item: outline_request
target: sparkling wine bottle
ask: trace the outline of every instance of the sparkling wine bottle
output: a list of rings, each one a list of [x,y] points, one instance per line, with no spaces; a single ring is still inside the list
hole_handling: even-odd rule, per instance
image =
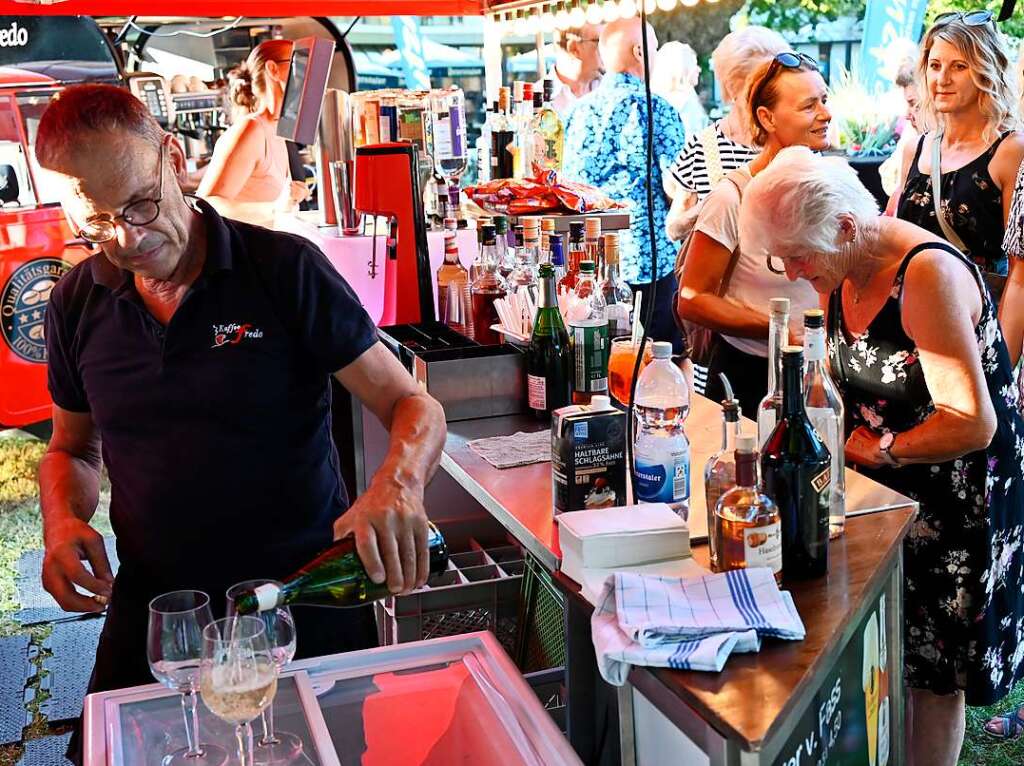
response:
[[[282,605],[306,605],[340,607],[356,607],[391,595],[386,583],[375,584],[369,577],[357,553],[354,537],[350,536],[337,541],[280,584],[268,583],[241,594],[236,600],[236,609],[239,614],[270,610]],[[432,577],[444,572],[448,563],[448,550],[444,537],[432,523],[428,525],[429,570]]]
[[[539,267],[541,289],[540,297],[527,356],[528,405],[538,419],[549,419],[552,411],[571,403],[572,350],[567,332],[558,307],[554,269],[548,262]]]
[[[802,387],[803,373],[803,353],[801,347],[787,346],[783,352],[783,405],[780,419],[763,447],[761,460],[764,492],[777,503],[782,520],[783,569],[786,578],[802,579],[822,576],[828,571],[829,505],[832,460],[829,451],[813,427],[804,408]]]

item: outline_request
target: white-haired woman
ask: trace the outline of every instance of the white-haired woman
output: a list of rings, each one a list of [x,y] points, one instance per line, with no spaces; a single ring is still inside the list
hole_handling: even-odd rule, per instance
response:
[[[680,115],[687,136],[693,135],[704,129],[708,124],[708,117],[696,89],[700,74],[700,68],[696,54],[692,47],[684,43],[670,40],[659,47],[651,77],[651,87],[653,92],[660,95],[676,108]]]
[[[918,113],[928,133],[904,152],[903,176],[904,180],[896,216],[919,225],[958,246],[984,271],[1010,277],[999,301],[999,319],[1014,366],[1018,362],[1024,341],[1024,272],[1017,257],[1008,261],[1003,245],[1016,177],[1024,155],[1024,134],[1018,132],[1017,107],[1010,62],[990,10],[941,14],[922,40],[918,65],[918,82],[923,84]],[[939,150],[942,222],[936,217],[932,180],[936,144]]]
[[[900,218],[880,217],[874,200],[844,160],[816,156],[803,147],[784,149],[771,165],[748,185],[741,210],[741,238],[794,280],[810,282],[827,308],[829,360],[853,428],[846,443],[845,459],[870,477],[920,502],[920,513],[904,544],[904,680],[910,688],[906,719],[910,738],[909,762],[918,766],[955,766],[964,735],[964,704],[989,705],[1004,697],[1021,676],[1024,653],[1024,547],[1024,447],[1018,446],[1024,427],[1016,406],[1009,355],[996,318],[996,309],[976,263],[932,233]]]
[[[687,132],[685,145],[666,178],[666,191],[673,200],[667,221],[670,238],[678,241],[689,231],[695,219],[694,206],[705,198],[726,173],[752,160],[761,150],[753,144],[745,102],[745,85],[752,72],[777,54],[790,49],[790,45],[776,32],[760,26],[750,26],[726,35],[712,53],[711,60],[713,69],[722,89],[722,104],[732,107],[726,116],[699,132]]]
[[[751,73],[744,113],[751,116],[752,143],[762,149],[755,159],[732,172],[703,202],[684,256],[676,309],[679,317],[719,334],[709,357],[705,395],[717,402],[725,396],[719,373],[724,373],[729,379],[745,416],[755,417],[756,407],[767,391],[768,363],[769,302],[774,297],[790,298],[796,334],[802,331],[801,310],[817,306],[817,296],[809,284],[793,283],[767,269],[763,258],[751,256],[740,244],[738,226],[740,203],[746,182],[764,170],[783,147],[799,144],[822,150],[827,148],[831,114],[827,106],[828,88],[814,61],[802,54],[782,52]]]

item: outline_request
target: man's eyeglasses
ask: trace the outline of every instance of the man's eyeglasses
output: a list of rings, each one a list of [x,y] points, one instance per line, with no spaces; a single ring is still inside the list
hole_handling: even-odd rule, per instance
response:
[[[79,231],[79,237],[97,245],[113,240],[116,235],[116,226],[119,221],[135,227],[145,226],[153,222],[159,215],[163,192],[164,159],[166,142],[162,142],[160,147],[159,164],[158,197],[132,201],[122,209],[120,215],[114,216],[103,214],[91,217]]]
[[[949,12],[943,13],[937,16],[934,21],[933,26],[944,25],[954,21],[958,21],[969,27],[983,26],[991,22],[994,16],[993,12],[985,9],[966,12]]]

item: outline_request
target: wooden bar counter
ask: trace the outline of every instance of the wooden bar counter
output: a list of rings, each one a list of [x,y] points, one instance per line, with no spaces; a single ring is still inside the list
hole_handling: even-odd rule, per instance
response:
[[[829,575],[815,580],[786,583],[808,632],[802,642],[764,641],[760,654],[732,655],[722,673],[633,668],[625,687],[614,689],[598,676],[590,630],[591,605],[581,594],[579,585],[557,571],[560,553],[552,511],[550,462],[503,470],[495,469],[466,446],[472,439],[547,427],[524,416],[450,423],[441,466],[550,571],[567,600],[568,737],[585,764],[778,764],[782,766],[852,763],[886,766],[903,763],[902,740],[896,721],[902,721],[902,542],[916,514],[916,503],[852,471],[847,471],[847,525],[845,535],[830,544]],[[701,474],[704,461],[721,443],[718,406],[696,396],[686,428],[692,444],[691,535],[695,540],[707,534]],[[707,566],[707,545],[693,545],[694,560]]]

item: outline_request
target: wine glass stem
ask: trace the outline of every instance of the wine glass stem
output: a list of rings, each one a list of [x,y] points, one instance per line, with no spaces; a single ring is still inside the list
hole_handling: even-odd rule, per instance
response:
[[[197,703],[197,695],[195,689],[181,694],[181,700],[188,747],[187,757],[198,757],[204,755],[199,743],[199,725]]]
[[[236,725],[235,731],[238,747],[239,766],[252,766],[253,762],[253,735],[251,726],[249,722]]]
[[[259,741],[260,746],[279,744],[275,732],[273,702],[261,713],[263,728],[263,735]]]

